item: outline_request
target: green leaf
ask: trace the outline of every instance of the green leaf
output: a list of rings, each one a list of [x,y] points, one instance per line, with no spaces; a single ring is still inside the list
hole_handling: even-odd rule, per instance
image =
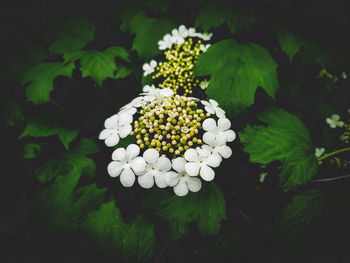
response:
[[[160,19],[147,17],[143,10],[134,16],[130,21],[126,19],[122,22],[121,28],[124,32],[127,31],[132,34],[136,35],[133,41],[132,50],[137,51],[138,55],[144,60],[149,60],[160,53],[160,50],[158,48],[158,41],[162,39],[165,34],[170,33],[172,29],[176,26],[174,22],[166,19]]]
[[[96,166],[92,159],[88,158],[87,155],[92,154],[98,152],[98,148],[94,142],[87,139],[82,139],[74,148],[69,151],[62,154],[55,156],[50,159],[42,166],[35,169],[35,173],[41,183],[50,181],[59,175],[67,174],[73,170],[71,169],[77,169],[90,177],[94,175],[96,168]]]
[[[166,13],[166,12],[171,1],[172,0],[147,0],[142,2],[144,6],[153,10],[160,10],[164,13]]]
[[[277,30],[277,39],[281,48],[282,51],[288,55],[290,63],[292,63],[292,61],[295,55],[300,49],[303,44],[303,42],[298,35],[294,32],[290,30],[289,30],[285,27],[278,27]]]
[[[79,50],[84,47],[94,39],[95,27],[87,17],[80,17],[73,14],[70,14],[65,20],[50,26],[48,31],[44,37],[44,41],[47,43],[50,43],[49,50],[51,55],[60,55],[68,51],[74,51]]]
[[[289,246],[294,247],[300,245],[303,240],[305,233],[313,222],[319,217],[327,213],[327,207],[324,199],[322,198],[321,191],[316,189],[308,189],[300,194],[293,197],[292,201],[287,206],[280,221],[281,230],[284,233],[283,242]]]
[[[299,118],[281,109],[276,109],[272,108],[258,115],[258,119],[269,125],[267,126],[253,126],[248,125],[243,131],[239,133],[240,140],[244,146],[243,150],[250,155],[250,162],[262,164],[267,164],[273,161],[281,161],[283,165],[280,176],[280,183],[282,188],[286,191],[294,189],[298,186],[305,184],[316,174],[318,166],[317,159],[314,154],[314,148],[308,130]]]
[[[226,219],[226,209],[224,197],[222,192],[213,182],[207,185],[203,185],[203,187],[198,193],[189,193],[187,196],[183,197],[174,196],[165,200],[161,203],[157,214],[163,218],[169,225],[171,238],[175,240],[182,238],[188,231],[187,224],[196,220],[200,231],[205,236],[218,234],[220,227],[220,221]]]
[[[71,78],[73,69],[74,69],[74,64],[70,63],[66,65],[62,62],[48,62],[38,64],[30,68],[25,72],[21,81],[21,85],[24,85],[30,82],[26,89],[27,100],[32,102],[36,105],[42,104],[50,101],[50,93],[53,89],[53,80],[58,76],[66,76]]]
[[[123,78],[129,75],[131,72],[126,66],[122,65],[118,67],[115,61],[115,57],[119,57],[125,61],[130,62],[129,53],[122,47],[114,46],[102,51],[94,50],[84,51],[66,52],[64,55],[64,60],[72,62],[79,59],[81,60],[81,65],[80,69],[83,77],[91,77],[101,88],[103,80],[107,78]]]
[[[249,42],[241,44],[232,39],[224,40],[212,45],[208,50],[199,57],[194,67],[194,71],[197,76],[201,76],[210,75],[211,77],[206,93],[208,97],[217,100],[222,107],[235,116],[253,104],[256,90],[258,87],[262,87],[270,97],[274,98],[275,93],[279,86],[278,81],[278,77],[276,69],[277,65],[267,50],[261,46]]]
[[[83,156],[89,153],[94,152],[96,147],[94,143],[84,138],[70,156],[73,159],[67,159],[72,165],[72,167],[67,174],[57,176],[54,182],[50,185],[38,191],[34,201],[34,205],[39,211],[42,218],[50,229],[58,232],[76,230],[83,216],[100,205],[104,198],[104,195],[106,190],[97,188],[95,184],[78,187],[78,183],[85,169],[90,167],[92,160]]]
[[[80,130],[76,129],[66,129],[58,126],[53,123],[48,121],[38,120],[30,120],[32,121],[28,121],[28,123],[25,129],[19,137],[19,139],[23,138],[24,137],[29,136],[37,138],[42,137],[46,137],[50,136],[57,135],[63,144],[66,149],[69,149],[69,143],[74,140],[77,136]]]
[[[34,159],[39,154],[41,149],[41,145],[40,144],[32,143],[28,143],[24,148],[22,154],[22,158],[27,159]]]
[[[200,27],[205,31],[215,28],[225,23],[226,23],[230,30],[231,34],[240,33],[247,31],[255,22],[255,14],[253,10],[240,6],[229,1],[220,1],[218,2],[207,2],[201,10],[195,20],[195,26]]]
[[[120,211],[115,205],[114,201],[109,201],[109,202],[102,204],[99,210],[89,213],[86,218],[81,227],[86,236],[98,245],[101,250],[106,252],[122,253],[122,257],[128,262],[148,262],[151,258],[153,254],[155,241],[154,226],[147,224],[138,216],[131,221],[128,225],[122,219]]]

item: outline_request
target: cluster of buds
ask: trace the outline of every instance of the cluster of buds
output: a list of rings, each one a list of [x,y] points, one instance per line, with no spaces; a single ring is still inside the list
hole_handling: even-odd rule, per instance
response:
[[[160,41],[159,48],[165,50],[165,55],[168,61],[157,64],[154,60],[148,65],[144,65],[145,75],[153,73],[157,69],[153,79],[163,77],[162,81],[154,86],[143,86],[143,93],[128,104],[121,108],[119,112],[105,121],[105,128],[100,134],[99,138],[105,141],[106,145],[110,147],[116,146],[122,138],[129,136],[133,137],[135,142],[124,148],[116,148],[112,155],[112,162],[106,167],[111,177],[119,177],[123,186],[130,187],[137,181],[142,188],[151,188],[155,183],[159,188],[172,187],[176,195],[185,196],[189,191],[196,192],[201,189],[201,180],[210,181],[214,179],[215,173],[213,168],[218,167],[224,158],[229,158],[233,151],[225,144],[234,140],[236,136],[234,131],[230,129],[231,124],[225,115],[225,111],[221,109],[216,101],[212,100],[207,101],[187,96],[199,82],[193,75],[192,68],[200,53],[205,51],[200,39],[193,45],[193,36],[206,41],[210,35],[206,34],[196,33],[194,29],[186,29],[183,25],[172,31],[172,35],[167,35]],[[179,88],[183,88],[183,95],[178,94]]]

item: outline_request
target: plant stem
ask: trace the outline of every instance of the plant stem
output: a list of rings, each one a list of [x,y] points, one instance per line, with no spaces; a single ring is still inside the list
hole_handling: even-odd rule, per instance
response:
[[[350,173],[349,175],[347,175],[336,177],[331,178],[317,179],[309,181],[312,183],[323,182],[325,182],[332,181],[340,179],[348,178],[350,177]]]
[[[332,152],[324,155],[318,158],[318,161],[320,161],[329,157],[337,154],[342,152],[349,151],[350,151],[350,147],[345,147],[347,148],[343,148]]]
[[[160,252],[160,253],[157,258],[156,257],[155,263],[157,263],[160,259],[165,250],[168,246],[170,242],[170,239],[168,239],[166,243]]]

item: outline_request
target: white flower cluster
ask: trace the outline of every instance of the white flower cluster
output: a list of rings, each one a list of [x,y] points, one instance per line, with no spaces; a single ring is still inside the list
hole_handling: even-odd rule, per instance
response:
[[[186,38],[189,37],[197,37],[205,41],[207,41],[211,39],[212,35],[212,33],[202,33],[196,32],[195,28],[189,28],[187,29],[184,25],[180,25],[178,29],[173,29],[171,33],[172,34],[166,34],[163,39],[158,42],[159,49],[161,50],[165,50],[169,48],[175,43],[179,45],[183,44],[184,43]],[[202,50],[205,50],[211,45],[205,45]]]
[[[165,138],[172,138],[171,147],[179,147],[183,149],[178,150],[171,148],[167,154],[149,144],[145,146],[138,137],[137,144],[130,144],[125,148],[121,147],[114,150],[112,154],[112,161],[106,169],[111,177],[119,177],[122,185],[126,187],[132,187],[136,180],[141,187],[148,189],[155,185],[160,188],[172,187],[176,195],[185,196],[189,191],[196,192],[200,190],[202,184],[201,179],[205,181],[212,181],[215,176],[214,168],[218,167],[224,159],[228,158],[232,155],[232,151],[226,144],[235,140],[237,134],[231,129],[231,122],[225,117],[225,112],[216,101],[211,99],[207,101],[189,97],[191,100],[180,100],[181,96],[175,94],[171,88],[157,88],[153,85],[147,85],[143,87],[143,92],[129,103],[121,108],[118,113],[106,119],[103,129],[98,137],[109,147],[116,146],[122,138],[136,134],[140,120],[144,122],[149,131],[163,126],[166,130],[172,126],[183,133],[184,145],[176,146],[179,141],[176,131],[163,130]],[[158,44],[160,50],[171,48],[174,43],[182,45],[187,37],[198,37],[205,41],[209,40],[213,34],[197,33],[194,28],[187,28],[183,24],[177,29],[172,30],[171,34],[167,34]],[[165,109],[171,108],[169,103],[177,103],[174,111],[168,110],[167,126],[157,122],[153,119],[145,119],[144,110],[156,106],[154,111],[163,118]],[[144,77],[156,71],[157,63],[154,59],[143,65]],[[199,128],[192,128],[197,133],[192,141],[186,142],[186,138],[192,138],[189,131],[189,123]],[[189,107],[197,103],[201,102],[201,109],[196,109],[200,112],[192,115],[193,110]],[[200,86],[203,90],[208,86],[209,80],[203,80]],[[143,141],[149,143],[151,136],[146,134]],[[211,44],[203,44],[201,48],[204,52]],[[173,119],[180,114],[186,114],[184,119],[181,115],[178,119]],[[163,141],[162,148],[167,149],[167,143]],[[160,138],[164,136],[155,134],[154,138]],[[140,128],[141,133],[146,133],[146,129]],[[171,125],[172,120],[177,125]],[[152,126],[152,121],[157,125]],[[197,129],[202,130],[199,134]],[[184,126],[180,128],[182,122]],[[133,125],[136,130],[133,131]]]

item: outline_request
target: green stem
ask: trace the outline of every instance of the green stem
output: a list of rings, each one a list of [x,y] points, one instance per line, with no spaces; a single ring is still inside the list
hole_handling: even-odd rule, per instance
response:
[[[343,148],[332,152],[324,155],[318,158],[318,161],[320,161],[329,157],[337,154],[342,152],[349,151],[350,151],[350,147],[346,147],[348,148]]]

